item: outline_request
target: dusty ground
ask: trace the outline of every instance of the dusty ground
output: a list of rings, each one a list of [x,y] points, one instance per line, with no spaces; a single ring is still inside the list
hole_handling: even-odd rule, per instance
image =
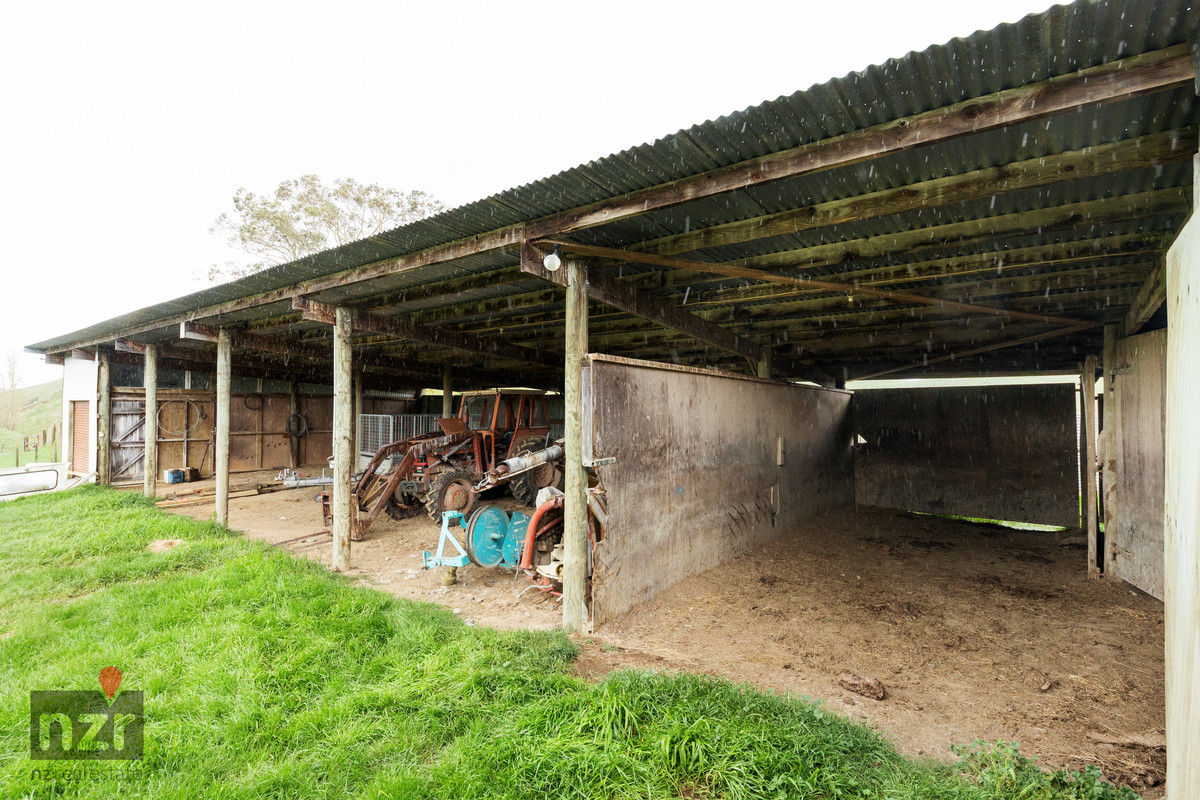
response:
[[[577,669],[590,678],[618,667],[682,670],[719,675],[763,689],[821,698],[829,707],[871,721],[908,754],[950,758],[949,746],[981,738],[1016,740],[1046,768],[1094,763],[1148,797],[1160,796],[1166,758],[1160,749],[1104,743],[1096,739],[1160,738],[1164,723],[1163,604],[1119,581],[1087,579],[1082,550],[1059,534],[1032,533],[873,509],[828,514],[779,544],[752,552],[718,569],[680,582],[648,605],[587,638]],[[550,628],[561,620],[557,599],[502,571],[464,567],[455,586],[443,587],[441,571],[423,572],[420,552],[436,549],[439,529],[425,517],[398,522],[378,519],[365,541],[353,545],[353,571],[363,582],[400,596],[450,605],[469,622],[503,628]],[[330,547],[311,488],[231,500],[231,526],[285,547],[300,557],[328,562]],[[846,671],[877,679],[886,686],[887,696],[879,702],[841,688],[837,678]],[[212,504],[175,509],[199,518],[212,515]]]

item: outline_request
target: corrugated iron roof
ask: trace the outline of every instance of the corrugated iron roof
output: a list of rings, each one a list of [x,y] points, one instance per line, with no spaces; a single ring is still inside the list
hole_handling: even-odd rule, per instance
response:
[[[32,345],[29,349],[45,352],[104,337],[153,321],[237,300],[501,228],[927,110],[1184,42],[1195,32],[1200,14],[1185,0],[1079,1],[907,55],[698,125],[402,227]],[[662,210],[575,234],[577,241],[622,248],[657,237],[980,168],[1197,124],[1197,105],[1190,89],[1159,93],[882,157],[873,161],[755,187]],[[689,258],[726,260],[839,239],[886,234],[936,221],[994,215],[1191,182],[1191,165],[1185,162],[1139,173],[1120,173],[931,210],[889,216],[690,254]],[[348,302],[462,275],[480,273],[517,263],[514,253],[490,252],[320,293],[327,302]],[[277,305],[238,312],[236,319],[252,321],[280,311]],[[464,295],[455,301],[499,297],[497,291]],[[403,307],[411,311],[431,306],[427,301]]]

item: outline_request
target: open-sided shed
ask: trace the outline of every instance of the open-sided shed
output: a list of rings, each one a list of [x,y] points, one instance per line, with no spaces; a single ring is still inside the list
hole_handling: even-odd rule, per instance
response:
[[[829,502],[854,496],[843,382],[887,375],[1081,375],[1085,390],[1104,374],[1103,466],[1107,541],[1092,531],[1089,569],[1111,568],[1151,592],[1157,574],[1167,609],[1168,732],[1172,783],[1200,793],[1200,547],[1197,543],[1200,424],[1184,412],[1199,387],[1200,265],[1190,213],[1199,118],[1192,40],[1200,14],[1183,2],[1092,2],[1080,0],[720,118],[377,236],[30,346],[68,365],[67,402],[88,402],[74,436],[96,437],[96,448],[78,448],[108,480],[115,409],[110,376],[121,365],[141,366],[144,407],[158,409],[158,370],[175,370],[213,398],[219,517],[226,514],[234,378],[327,386],[334,463],[335,566],[349,563],[351,444],[355,384],[386,399],[445,381],[456,389],[508,384],[565,389],[568,459],[566,625],[579,627],[585,593],[584,459],[616,455],[614,470],[634,469],[637,437],[621,453],[585,451],[584,378],[617,365],[646,383],[619,396],[687,404],[700,422],[691,440],[644,438],[688,480],[660,482],[681,514],[724,511],[731,525],[718,547],[663,541],[663,558],[691,559],[697,569],[765,537],[810,484],[795,485],[797,462]],[[689,492],[702,450],[684,451],[721,426],[742,440],[729,466],[760,469],[754,502],[734,510],[723,491]],[[143,416],[148,491],[159,464],[158,413]],[[1084,495],[1094,495],[1092,437],[1084,436]],[[598,413],[588,415],[588,443],[613,442]],[[737,423],[751,412],[763,419],[794,409],[779,426]],[[606,580],[620,582],[611,553],[596,561]],[[665,419],[650,432],[672,431],[680,406],[665,406]],[[611,411],[611,391],[588,395],[590,408]],[[700,395],[725,398],[715,407],[693,408]],[[278,404],[313,396],[279,390]],[[1154,343],[1135,335],[1167,324]],[[638,419],[636,404],[617,416],[622,424]],[[1084,430],[1091,430],[1092,403],[1083,402]]]

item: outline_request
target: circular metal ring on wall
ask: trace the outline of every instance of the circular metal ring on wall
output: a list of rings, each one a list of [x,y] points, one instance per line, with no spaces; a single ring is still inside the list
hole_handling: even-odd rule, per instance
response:
[[[206,416],[200,406],[194,400],[180,399],[167,399],[159,403],[156,413],[157,426],[160,433],[172,438],[176,437],[185,436],[191,433],[198,428],[203,420]],[[196,409],[196,419],[194,423],[182,430],[175,431],[166,429],[162,422],[161,417],[163,409],[170,403],[183,403],[191,406]],[[185,421],[187,418],[187,412],[185,407]]]
[[[308,422],[304,415],[297,413],[293,413],[286,419],[285,429],[289,435],[297,437],[304,436],[308,431]],[[298,424],[293,421],[298,419]]]

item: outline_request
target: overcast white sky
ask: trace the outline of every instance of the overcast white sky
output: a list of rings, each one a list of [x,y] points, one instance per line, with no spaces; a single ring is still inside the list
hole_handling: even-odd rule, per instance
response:
[[[0,320],[0,353],[199,289],[192,273],[233,257],[207,229],[239,186],[266,193],[284,179],[308,173],[429,191],[449,206],[458,205],[905,53],[1046,9],[1048,0],[938,1],[740,2],[352,2],[78,2],[5,2],[0,13],[0,220],[4,235]],[[23,362],[26,385],[56,379],[62,372],[31,355]]]

